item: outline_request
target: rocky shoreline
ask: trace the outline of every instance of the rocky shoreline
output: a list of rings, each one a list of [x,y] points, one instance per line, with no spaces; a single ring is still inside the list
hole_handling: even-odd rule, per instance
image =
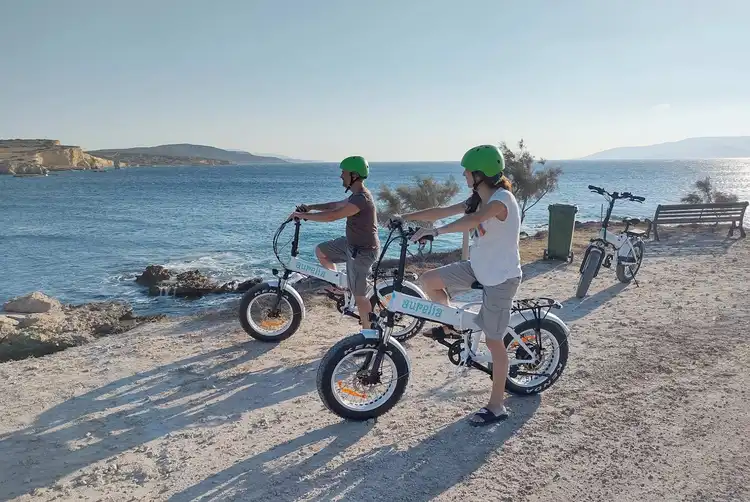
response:
[[[14,298],[4,304],[0,316],[0,362],[42,356],[88,343],[100,337],[123,333],[145,322],[156,322],[166,319],[166,315],[139,316],[134,314],[131,306],[126,302],[114,301],[90,303],[78,305],[66,304],[37,291],[26,295]]]
[[[259,277],[254,278],[240,282],[232,281],[220,284],[210,278],[199,270],[191,270],[179,273],[174,272],[161,265],[150,265],[134,280],[137,284],[147,287],[149,296],[171,296],[187,298],[198,298],[206,295],[234,293],[243,293],[263,280]]]
[[[10,299],[0,310],[0,362],[43,356],[88,343],[100,337],[123,333],[147,322],[156,322],[168,319],[166,314],[140,316],[134,314],[132,306],[126,301],[110,301],[79,304],[65,304],[39,291]],[[241,294],[262,281],[259,277],[244,281],[232,281],[221,284],[216,282],[198,270],[175,273],[160,265],[149,265],[134,281],[145,288],[149,296],[170,296],[186,298],[196,298],[216,294]]]

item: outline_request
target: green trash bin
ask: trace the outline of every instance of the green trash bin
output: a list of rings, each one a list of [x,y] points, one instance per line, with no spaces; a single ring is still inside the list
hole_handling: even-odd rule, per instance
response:
[[[575,216],[578,210],[577,206],[565,204],[550,204],[549,209],[548,245],[544,253],[544,259],[558,259],[573,262],[572,244],[575,225]]]

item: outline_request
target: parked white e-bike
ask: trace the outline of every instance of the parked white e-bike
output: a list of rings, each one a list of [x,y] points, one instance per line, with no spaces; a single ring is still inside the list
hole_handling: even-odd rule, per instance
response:
[[[336,301],[337,310],[341,313],[359,320],[354,296],[349,292],[346,272],[340,271],[331,271],[320,264],[298,259],[299,237],[301,223],[298,218],[294,218],[295,231],[291,244],[291,258],[284,260],[279,256],[279,238],[286,225],[293,220],[288,219],[280,225],[273,237],[273,251],[284,270],[273,269],[271,273],[279,279],[270,279],[258,284],[246,292],[242,297],[239,309],[239,320],[244,330],[251,336],[259,341],[276,342],[286,339],[295,333],[305,315],[304,301],[293,285],[306,277],[312,277],[334,285],[344,291],[343,295],[329,292],[327,296]],[[423,328],[424,320],[401,314],[397,320],[398,328],[394,333],[393,337],[403,342],[415,335]],[[382,299],[388,299],[394,290],[394,280],[391,276],[379,282],[376,295],[372,275],[368,280],[368,286],[366,294],[375,310]],[[413,282],[404,282],[403,290],[414,296],[427,299],[426,294]]]
[[[410,359],[404,348],[392,335],[395,316],[400,313],[410,315],[422,320],[453,326],[461,335],[435,339],[448,348],[448,358],[456,366],[483,371],[492,378],[492,360],[489,351],[479,350],[479,344],[484,332],[473,322],[478,314],[468,309],[482,302],[471,302],[460,308],[454,308],[409,294],[403,276],[409,239],[418,229],[404,230],[402,222],[390,221],[391,231],[376,266],[376,271],[390,243],[396,239],[401,239],[401,253],[393,287],[395,291],[383,309],[370,315],[371,329],[363,330],[339,341],[322,358],[317,375],[317,386],[320,397],[328,409],[342,418],[361,421],[382,415],[395,406],[404,393],[411,371]],[[505,387],[511,393],[523,395],[536,394],[550,387],[561,375],[567,362],[569,329],[563,321],[549,311],[553,308],[561,308],[560,303],[550,298],[514,299],[510,321],[503,340],[509,355],[509,371]],[[347,366],[353,369],[350,375],[343,376],[339,373]],[[475,283],[473,289],[481,289],[481,284]],[[523,314],[529,312],[534,315],[528,318]]]
[[[634,280],[641,265],[645,249],[643,238],[645,232],[638,229],[630,229],[630,225],[638,225],[641,221],[636,218],[624,218],[625,227],[622,232],[613,232],[608,229],[613,208],[616,200],[628,200],[641,203],[645,201],[645,197],[635,196],[628,192],[619,193],[615,192],[610,193],[599,187],[589,185],[588,189],[605,197],[608,201],[608,208],[597,237],[593,238],[584,253],[579,272],[580,274],[575,297],[581,298],[585,297],[593,278],[597,276],[601,266],[611,268],[612,261],[616,259],[616,275],[619,281],[626,284]]]

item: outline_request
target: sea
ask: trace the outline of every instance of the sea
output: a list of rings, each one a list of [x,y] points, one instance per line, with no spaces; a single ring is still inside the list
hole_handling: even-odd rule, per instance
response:
[[[133,280],[150,264],[161,264],[175,271],[198,269],[220,282],[271,276],[271,270],[278,262],[272,250],[272,236],[297,204],[342,200],[345,196],[336,163],[293,164],[280,165],[153,167],[125,168],[103,172],[72,171],[31,178],[0,176],[0,304],[15,296],[39,290],[68,304],[112,300],[128,300],[139,314],[162,313],[180,315],[218,307],[233,295],[219,295],[193,300],[149,296]],[[548,161],[546,167],[561,167],[558,189],[546,195],[527,214],[522,229],[529,234],[547,227],[550,204],[575,204],[579,221],[600,220],[605,199],[587,190],[589,183],[611,191],[628,191],[646,198],[645,203],[617,202],[614,216],[652,217],[658,204],[678,203],[697,180],[710,175],[715,188],[737,194],[741,200],[750,200],[750,159],[692,161]],[[454,202],[470,195],[457,162],[373,162],[367,184],[376,197],[379,187],[413,184],[416,176],[431,176],[442,181],[454,176],[461,189]],[[301,255],[315,261],[313,251],[315,244],[344,234],[344,220],[330,223],[303,222],[301,233]],[[461,246],[461,234],[440,235],[432,250],[454,249]],[[289,254],[293,225],[288,225],[280,235],[281,252]],[[380,231],[383,242],[388,232]],[[394,255],[397,245],[387,254]]]

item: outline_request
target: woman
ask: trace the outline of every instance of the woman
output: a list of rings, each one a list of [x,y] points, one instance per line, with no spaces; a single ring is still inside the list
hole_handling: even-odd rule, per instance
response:
[[[504,157],[495,145],[481,145],[467,151],[461,160],[467,185],[473,189],[472,196],[467,201],[443,208],[433,208],[402,215],[398,218],[405,220],[434,221],[465,212],[464,217],[441,227],[420,229],[411,239],[416,242],[429,235],[435,237],[448,233],[470,231],[472,239],[470,258],[426,272],[420,278],[426,294],[434,301],[449,305],[449,295],[469,290],[475,280],[483,285],[483,304],[474,322],[483,330],[493,361],[493,382],[489,403],[473,415],[470,422],[474,425],[484,425],[506,419],[509,415],[504,405],[504,392],[508,369],[508,357],[503,341],[504,334],[509,322],[513,298],[519,287],[522,275],[519,249],[520,211],[509,181],[504,175]],[[431,337],[458,337],[454,329],[440,326],[427,333]]]

